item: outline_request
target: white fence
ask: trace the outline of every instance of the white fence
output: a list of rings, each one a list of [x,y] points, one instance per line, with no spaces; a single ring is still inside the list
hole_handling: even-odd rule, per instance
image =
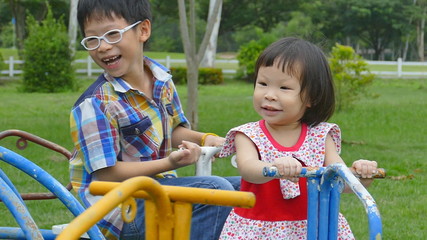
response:
[[[375,74],[381,77],[423,77],[427,76],[427,62],[403,62],[401,58],[396,61],[366,61],[370,65],[381,65],[385,66],[390,65],[395,66],[395,71],[371,71],[371,73]],[[77,68],[76,72],[80,74],[85,74],[88,76],[93,76],[93,74],[98,74],[104,71],[96,65],[92,59],[89,56],[85,59],[78,59],[74,61],[74,65],[78,64],[82,68]],[[4,62],[9,66],[7,70],[3,70],[0,75],[8,75],[9,77],[13,77],[22,74],[22,70],[16,68],[16,65],[20,65],[24,61],[15,59],[11,57]],[[224,74],[235,74],[238,65],[238,61],[234,59],[228,60],[216,60],[215,65],[219,68],[221,68]],[[187,60],[183,59],[172,59],[168,56],[164,59],[154,59],[163,64],[168,68],[178,65],[185,66]],[[405,71],[401,70],[406,66],[415,66],[422,67],[422,71]],[[85,66],[84,68],[81,66]]]
[[[88,76],[93,76],[93,74],[98,74],[103,72],[103,69],[99,68],[89,55],[86,59],[78,59],[73,62],[74,66],[78,64],[81,67],[76,69],[76,73],[82,74],[86,74]],[[24,64],[24,60],[14,59],[12,55],[9,59],[4,61],[8,66],[8,70],[3,70],[0,75],[6,75],[12,77],[22,74],[22,70],[21,70],[15,66]],[[226,67],[221,67],[223,74],[235,74],[237,69],[238,61],[234,59],[228,60],[216,60],[214,65],[220,65]],[[178,65],[181,66],[185,66],[187,60],[183,59],[171,59],[169,55],[164,59],[154,59],[158,62],[164,64],[167,68]],[[81,66],[85,66],[84,68]]]
[[[379,76],[387,77],[423,77],[427,76],[427,62],[403,62],[401,58],[397,58],[399,59],[396,61],[365,61],[370,65],[390,65],[395,66],[396,71],[372,71],[370,72]],[[401,70],[406,66],[412,66],[423,67],[422,71],[405,71]]]

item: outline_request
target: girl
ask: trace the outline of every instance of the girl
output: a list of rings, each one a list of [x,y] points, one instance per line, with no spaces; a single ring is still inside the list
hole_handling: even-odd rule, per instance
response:
[[[339,154],[341,147],[340,128],[335,124],[325,122],[333,115],[335,101],[332,78],[328,63],[322,51],[312,43],[296,38],[284,38],[270,45],[259,57],[256,64],[256,79],[254,84],[253,105],[256,112],[262,117],[261,121],[248,123],[230,130],[220,157],[236,153],[237,166],[242,177],[241,190],[254,192],[257,200],[253,209],[236,208],[232,210],[222,231],[220,239],[306,239],[307,211],[307,200],[306,179],[297,177],[303,167],[308,166],[318,167],[338,163],[344,163]],[[377,166],[376,161],[358,160],[353,163],[351,168],[363,177],[362,182],[367,187],[372,181],[372,174],[376,172]],[[339,215],[339,239],[355,239],[344,217]],[[277,167],[282,179],[267,178],[262,175],[263,167]]]

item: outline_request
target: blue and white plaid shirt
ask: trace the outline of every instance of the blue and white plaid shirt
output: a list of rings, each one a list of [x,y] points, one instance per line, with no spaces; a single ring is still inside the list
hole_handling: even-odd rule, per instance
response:
[[[117,161],[129,162],[154,160],[166,157],[172,150],[171,138],[173,129],[179,125],[189,127],[189,123],[184,115],[180,101],[170,75],[163,66],[151,59],[145,57],[144,62],[151,70],[154,76],[153,99],[149,99],[141,92],[133,88],[127,82],[120,78],[115,78],[105,73],[98,78],[79,98],[72,109],[70,119],[71,133],[75,148],[70,164],[70,176],[73,187],[86,207],[93,205],[101,197],[90,195],[88,188],[90,183],[95,180],[92,173],[97,170],[115,165]],[[107,239],[118,239],[123,225],[119,207],[110,212],[98,225]],[[175,172],[169,172],[162,175],[174,175]]]

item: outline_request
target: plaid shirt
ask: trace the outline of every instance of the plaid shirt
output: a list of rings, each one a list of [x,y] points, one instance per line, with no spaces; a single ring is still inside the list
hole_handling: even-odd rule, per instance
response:
[[[133,88],[127,82],[120,78],[114,78],[105,73],[98,78],[79,98],[72,109],[70,119],[71,133],[75,148],[70,164],[70,176],[73,187],[87,208],[93,204],[102,197],[90,195],[88,188],[90,183],[95,180],[92,173],[97,170],[115,165],[117,161],[149,161],[166,157],[172,151],[171,138],[173,129],[180,125],[189,127],[189,123],[183,112],[180,101],[170,75],[164,67],[151,59],[145,58],[143,63],[149,66],[154,76],[153,99],[149,99],[141,92]],[[107,239],[118,239],[123,225],[119,206],[102,219],[98,224]],[[173,176],[175,172],[162,173],[163,177]]]

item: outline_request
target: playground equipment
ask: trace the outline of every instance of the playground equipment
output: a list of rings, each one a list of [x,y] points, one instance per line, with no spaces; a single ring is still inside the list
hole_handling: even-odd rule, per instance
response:
[[[142,198],[147,199],[146,204],[147,239],[189,239],[191,216],[191,204],[199,203],[246,207],[253,206],[255,199],[252,193],[164,186],[159,185],[155,180],[145,177],[139,177],[127,180],[121,183],[95,182],[91,184],[90,190],[93,194],[105,195],[98,203],[85,210],[69,191],[71,186],[65,187],[45,171],[30,161],[10,150],[0,146],[0,160],[12,165],[32,177],[46,187],[51,193],[42,193],[20,194],[5,173],[0,168],[0,198],[12,214],[20,228],[0,227],[0,239],[79,239],[82,233],[88,232],[90,239],[104,239],[96,225],[99,220],[113,208],[120,204],[127,210],[123,212],[123,218],[128,221],[134,218],[136,208],[134,198]],[[308,189],[308,228],[307,239],[336,239],[338,228],[337,224],[340,195],[345,183],[349,186],[365,206],[369,222],[369,239],[382,239],[382,227],[380,214],[373,198],[346,166],[336,164],[327,167],[317,168],[304,168],[300,177],[307,177]],[[26,208],[24,199],[50,199],[58,198],[76,217],[63,231],[59,236],[50,229],[39,229]],[[58,145],[25,132],[17,130],[9,130],[0,133],[0,140],[7,136],[17,136],[21,138],[16,142],[19,149],[25,148],[27,140],[61,153],[68,159],[71,155],[67,150]],[[202,147],[202,156],[196,166],[196,175],[211,175],[211,164],[210,159],[222,148],[218,147]],[[273,176],[278,172],[273,169],[265,169],[264,176]],[[384,177],[384,171],[380,171],[380,177]]]
[[[18,224],[20,228],[14,227],[0,227],[0,239],[55,239],[56,236],[51,229],[39,229],[28,210],[23,200],[38,200],[58,198],[69,210],[75,216],[81,214],[85,209],[75,197],[69,192],[71,185],[64,186],[44,170],[32,162],[18,154],[6,148],[0,146],[0,160],[11,165],[27,174],[51,191],[47,193],[39,193],[19,194],[16,188],[6,174],[0,168],[0,199],[6,206],[11,213]],[[15,130],[8,130],[0,133],[0,140],[9,136],[16,136],[20,137],[17,142],[17,147],[24,150],[27,145],[27,140],[62,154],[68,159],[72,155],[66,149],[54,143],[23,131]],[[91,239],[105,239],[97,227],[98,226],[94,226],[87,232]]]
[[[133,220],[136,214],[137,208],[134,197],[146,199],[145,204],[146,211],[145,215],[146,219],[146,240],[153,240],[157,239],[166,240],[171,239],[178,240],[188,240],[190,235],[190,227],[192,211],[192,204],[197,203],[228,206],[235,206],[249,208],[255,204],[255,197],[252,193],[184,187],[168,186],[161,186],[158,182],[151,178],[147,177],[136,177],[120,183],[108,182],[93,182],[90,186],[90,190],[92,194],[101,195],[107,194],[104,197],[71,222],[58,237],[57,239],[76,239],[88,229],[97,222],[102,219],[104,215],[120,204],[122,204],[122,215],[124,220],[129,222]]]

